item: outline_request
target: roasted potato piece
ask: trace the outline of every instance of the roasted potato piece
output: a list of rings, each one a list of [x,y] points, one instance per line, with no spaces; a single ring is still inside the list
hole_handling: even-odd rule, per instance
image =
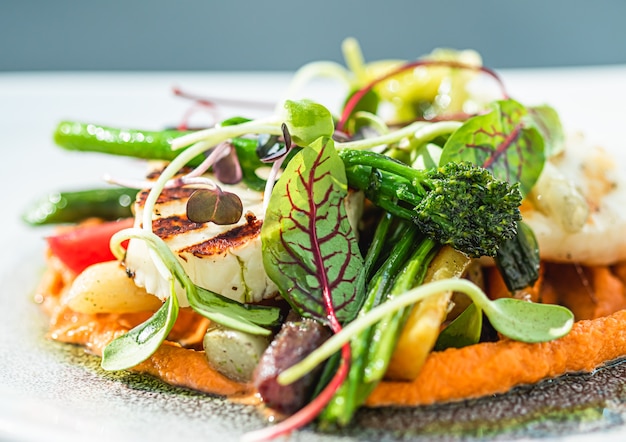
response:
[[[251,380],[253,373],[269,343],[268,337],[264,336],[253,335],[214,324],[207,331],[203,340],[203,345],[208,362],[214,369],[230,379],[240,382],[247,382]]]
[[[132,313],[144,311],[153,311],[158,309],[162,303],[158,298],[146,292],[146,290],[135,285],[134,281],[127,275],[123,266],[117,261],[110,261],[92,265],[79,274],[73,282],[68,291],[64,296],[63,302],[76,312],[91,314],[102,313]]]

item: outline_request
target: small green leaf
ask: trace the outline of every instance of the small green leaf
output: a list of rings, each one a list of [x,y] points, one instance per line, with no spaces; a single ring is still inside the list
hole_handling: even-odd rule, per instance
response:
[[[513,298],[499,298],[483,306],[491,324],[497,331],[514,340],[530,343],[545,342],[564,336],[571,329],[574,319],[572,312],[566,308],[558,305],[544,304],[529,302]]]
[[[188,300],[192,309],[211,320],[224,326],[232,329],[255,335],[269,335],[271,331],[263,327],[274,327],[280,325],[281,314],[280,309],[276,307],[243,304],[220,295],[201,287],[196,287],[196,291],[189,291]]]
[[[296,101],[287,100],[285,103],[285,108],[287,112],[287,117],[285,123],[288,127],[288,131],[294,143],[300,146],[308,146],[320,137],[330,137],[334,132],[334,123],[331,113],[322,105],[308,100]]]
[[[472,302],[466,309],[441,331],[434,348],[435,351],[441,351],[447,348],[460,348],[478,343],[480,339],[482,328],[482,311]]]
[[[513,100],[496,101],[491,112],[471,118],[452,134],[444,146],[440,161],[442,165],[451,162],[469,161],[491,171],[495,177],[512,183],[520,183],[520,189],[523,197],[528,194],[541,173],[545,161],[543,136],[524,106]]]
[[[189,197],[186,208],[188,219],[194,222],[201,223],[212,222],[218,225],[229,225],[238,222],[241,218],[243,210],[243,206],[239,197],[234,193],[222,191],[218,186],[216,189],[198,189]]]
[[[111,342],[104,348],[101,365],[104,370],[122,370],[130,368],[142,362],[151,356],[159,347],[171,330],[177,318],[179,305],[174,288],[174,283],[172,280],[172,288],[170,296],[152,317]]]
[[[529,115],[537,128],[543,137],[545,145],[544,149],[546,157],[551,157],[560,153],[565,149],[565,134],[558,114],[555,109],[547,105],[528,108]]]
[[[356,294],[362,294],[360,274],[363,264],[355,234],[349,223],[344,204],[347,188],[344,166],[335,149],[331,138],[318,138],[311,146],[303,148],[290,162],[273,190],[261,232],[264,266],[268,275],[277,285],[281,294],[300,314],[327,323],[328,317],[324,298],[329,295],[339,320],[344,321],[353,319],[361,305]]]

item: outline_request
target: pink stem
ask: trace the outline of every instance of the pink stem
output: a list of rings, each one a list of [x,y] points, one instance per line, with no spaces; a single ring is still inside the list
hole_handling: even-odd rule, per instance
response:
[[[342,384],[347,376],[349,367],[349,361],[351,357],[350,344],[345,344],[342,348],[342,361],[337,371],[331,380],[318,396],[314,398],[311,402],[297,412],[281,422],[273,426],[245,434],[241,440],[247,442],[255,442],[271,440],[290,433],[305,426],[311,422],[317,417],[332,398],[336,391]]]

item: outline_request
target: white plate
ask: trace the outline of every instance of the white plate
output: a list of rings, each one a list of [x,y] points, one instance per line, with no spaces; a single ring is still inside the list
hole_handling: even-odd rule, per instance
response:
[[[253,409],[237,406],[223,400],[170,388],[137,375],[105,373],[99,369],[98,361],[78,348],[49,342],[45,338],[45,320],[31,300],[43,262],[43,236],[50,230],[26,228],[18,219],[27,202],[49,190],[78,188],[96,184],[105,172],[124,177],[135,176],[141,167],[137,162],[95,154],[68,153],[53,146],[51,134],[57,122],[64,118],[154,129],[177,123],[190,103],[173,96],[170,88],[175,85],[207,96],[247,98],[273,103],[288,85],[289,75],[280,73],[222,74],[161,73],[157,74],[0,74],[0,133],[2,137],[0,171],[3,204],[0,260],[0,439],[32,441],[47,440],[218,440],[236,440],[242,433],[259,427],[263,422]],[[510,95],[527,104],[549,103],[557,108],[569,130],[584,130],[591,140],[619,153],[626,114],[626,66],[603,68],[519,71],[503,72]],[[589,430],[599,431],[604,440],[623,440],[626,435],[623,407],[609,398],[580,420],[561,431],[546,430],[537,414],[519,430],[499,433],[501,438],[528,438],[546,436],[563,441],[596,440],[598,433],[587,434]],[[419,440],[419,429],[405,423],[422,413],[422,419],[433,410],[408,412],[368,412],[359,421],[363,429],[324,438],[394,440],[409,432]],[[333,105],[327,83],[315,86],[329,104]],[[296,436],[298,440],[319,440],[308,430]],[[582,383],[572,383],[570,395],[587,385],[584,378]],[[458,412],[462,408],[449,407],[435,415]],[[544,420],[563,421],[563,414],[550,415]],[[224,108],[224,117],[232,110]],[[480,401],[473,406],[487,406]]]

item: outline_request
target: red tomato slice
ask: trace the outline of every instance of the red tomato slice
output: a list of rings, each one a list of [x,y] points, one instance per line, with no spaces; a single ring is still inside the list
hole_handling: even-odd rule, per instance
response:
[[[123,229],[133,227],[134,218],[128,218],[123,220],[107,222],[90,226],[80,227],[58,235],[52,236],[47,238],[48,245],[52,253],[57,257],[69,268],[74,272],[79,273],[89,266],[96,263],[114,260],[115,258],[110,249],[109,243],[112,236],[117,232]]]

